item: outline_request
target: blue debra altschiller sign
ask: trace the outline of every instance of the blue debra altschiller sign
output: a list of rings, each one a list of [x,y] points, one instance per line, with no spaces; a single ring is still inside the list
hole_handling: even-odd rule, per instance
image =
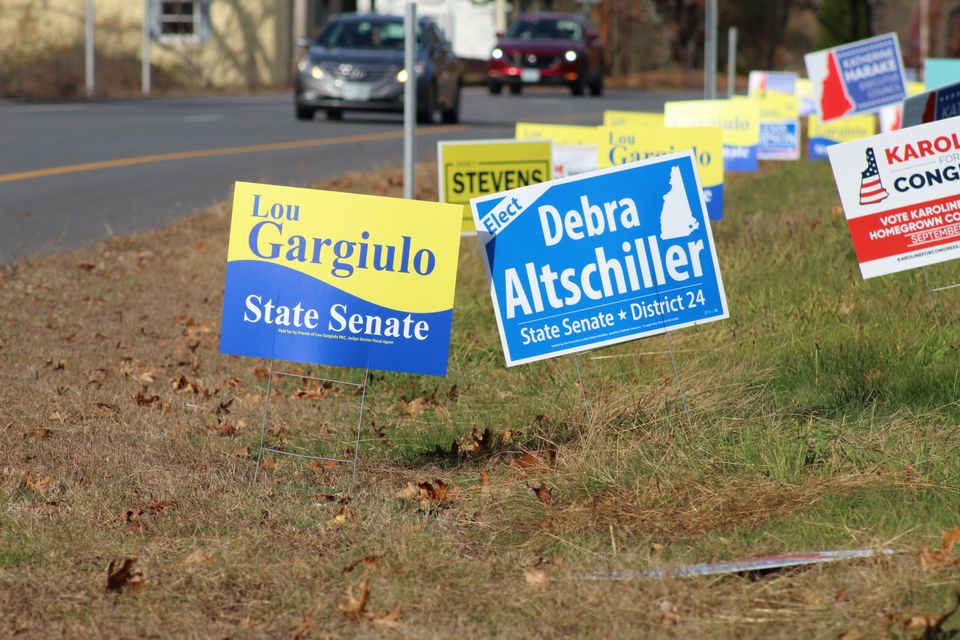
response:
[[[729,316],[712,236],[692,152],[688,151],[470,200],[487,270],[507,366],[613,344]]]

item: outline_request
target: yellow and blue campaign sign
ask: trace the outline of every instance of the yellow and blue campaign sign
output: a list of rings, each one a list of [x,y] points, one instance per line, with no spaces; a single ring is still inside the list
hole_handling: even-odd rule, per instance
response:
[[[626,341],[729,317],[714,243],[692,151],[687,151],[471,200],[507,366],[511,366]]]
[[[604,138],[598,152],[598,167],[603,168],[662,156],[689,149],[694,151],[709,217],[713,220],[722,219],[724,186],[722,130],[717,128],[620,127],[603,129]]]
[[[847,117],[833,120],[823,123],[815,114],[808,117],[808,159],[828,159],[827,148],[835,144],[846,142],[875,135],[877,131],[877,118],[871,114]]]
[[[664,111],[666,127],[720,127],[723,131],[724,153],[724,168],[728,171],[752,172],[757,170],[757,150],[759,145],[760,125],[758,109],[753,101],[712,100],[666,102]]]
[[[757,153],[759,160],[797,160],[800,156],[800,146],[799,97],[769,90],[763,94],[748,98],[734,97],[735,101],[748,100],[756,103],[760,121],[760,136]]]
[[[608,128],[611,127],[664,127],[664,115],[660,113],[630,111],[606,110],[603,115],[603,126]]]
[[[221,353],[291,361],[442,376],[446,374],[460,238],[461,206],[243,182],[236,182],[229,241],[220,348]]]
[[[553,178],[552,144],[548,140],[520,141],[511,139],[488,140],[438,141],[438,189],[440,202],[462,205],[462,230],[474,231],[469,205],[471,198],[546,181]]]

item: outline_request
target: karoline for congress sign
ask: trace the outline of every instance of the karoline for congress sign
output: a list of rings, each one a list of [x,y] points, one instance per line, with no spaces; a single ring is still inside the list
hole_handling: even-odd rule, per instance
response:
[[[828,147],[827,149],[863,278],[870,278],[960,258],[960,118],[951,118]]]
[[[693,152],[687,151],[471,200],[507,365],[515,365],[625,341],[727,317],[727,305]]]
[[[377,369],[442,376],[446,373],[460,236],[462,206],[240,182],[236,183],[231,224],[220,345],[222,353],[337,366]]]

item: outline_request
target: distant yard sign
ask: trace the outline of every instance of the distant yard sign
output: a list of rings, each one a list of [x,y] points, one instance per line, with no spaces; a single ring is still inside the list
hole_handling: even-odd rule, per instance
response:
[[[442,376],[446,374],[460,237],[461,208],[445,204],[240,182],[235,187],[229,242],[220,345],[221,353],[281,360]]]
[[[757,95],[761,96],[766,95],[769,91],[792,96],[796,94],[798,74],[791,72],[763,71],[754,70],[749,72],[748,81],[748,92],[751,97]]]
[[[757,152],[759,141],[759,112],[754,101],[711,100],[668,102],[665,105],[665,123],[667,127],[720,127],[723,131],[724,155],[724,170],[729,171],[753,172],[757,170]]]
[[[715,249],[692,151],[670,155],[471,200],[507,366],[511,366],[617,343],[728,317],[728,312]]]
[[[805,59],[807,74],[813,86],[818,113],[822,121],[826,122],[840,117],[876,111],[885,106],[899,103],[907,96],[906,81],[897,35],[890,33],[833,48],[806,54]]]
[[[604,136],[598,152],[597,164],[601,168],[620,165],[667,155],[689,149],[693,151],[696,159],[709,217],[714,221],[723,218],[724,179],[722,131],[718,128],[677,128],[621,126],[602,129]]]
[[[902,126],[907,127],[943,119],[960,116],[960,82],[948,85],[907,98],[903,105]]]
[[[825,123],[821,122],[817,116],[811,115],[808,119],[808,158],[812,160],[828,158],[827,148],[835,144],[851,141],[875,135],[877,131],[877,121],[873,115],[861,115],[838,119]]]
[[[863,278],[870,278],[960,258],[960,118],[951,118],[832,146],[827,149]]]
[[[471,198],[547,181],[553,178],[553,166],[551,145],[550,141],[521,141],[510,139],[495,140],[445,141],[438,142],[438,185],[440,201],[462,205],[462,228],[467,231],[474,231],[469,205]]]

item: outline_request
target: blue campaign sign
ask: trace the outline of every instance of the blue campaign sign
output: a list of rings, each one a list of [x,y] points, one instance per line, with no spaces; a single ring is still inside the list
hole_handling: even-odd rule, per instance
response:
[[[806,68],[817,98],[816,102],[821,120],[825,121],[860,113],[877,111],[883,107],[900,103],[907,95],[905,75],[897,35],[892,33],[805,55]]]
[[[902,127],[908,127],[944,119],[960,116],[960,82],[948,85],[907,98],[904,102],[902,116]]]
[[[471,200],[507,365],[510,366],[617,343],[728,317],[727,305],[709,221],[693,153],[686,151]]]

